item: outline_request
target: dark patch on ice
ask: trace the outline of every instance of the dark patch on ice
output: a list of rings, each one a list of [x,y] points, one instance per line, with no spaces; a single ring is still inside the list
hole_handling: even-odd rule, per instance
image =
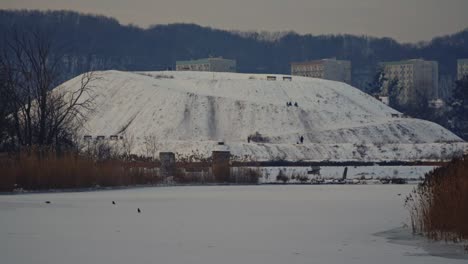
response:
[[[401,227],[373,234],[376,236],[383,237],[389,240],[390,243],[402,245],[411,246],[423,249],[427,253],[414,253],[408,252],[404,255],[411,256],[432,256],[445,258],[450,259],[468,259],[468,252],[464,250],[464,244],[457,244],[434,241],[432,241],[420,235],[413,234],[409,228]]]
[[[0,204],[0,212],[6,210],[14,210],[24,208],[74,208],[79,207],[79,206],[75,204],[65,203],[57,203],[57,202],[46,204],[45,202],[39,201],[28,201],[24,202],[14,201],[2,201]]]

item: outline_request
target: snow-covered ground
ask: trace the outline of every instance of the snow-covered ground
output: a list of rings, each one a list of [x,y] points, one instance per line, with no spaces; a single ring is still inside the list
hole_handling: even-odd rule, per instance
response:
[[[305,160],[322,161],[326,160],[343,161],[434,160],[449,159],[455,155],[461,155],[468,145],[449,131],[434,123],[405,117],[397,111],[353,87],[343,83],[318,79],[293,76],[292,81],[283,80],[283,75],[276,75],[277,81],[267,81],[267,75],[251,74],[197,72],[132,72],[106,71],[98,73],[99,79],[92,83],[92,96],[95,100],[96,109],[91,113],[81,132],[82,135],[101,136],[108,138],[113,135],[124,136],[133,153],[145,154],[145,138],[154,137],[158,151],[172,151],[186,156],[193,155],[209,157],[219,141],[225,142],[225,147],[238,157],[253,160]],[[63,84],[56,91],[70,92],[80,85],[81,78],[77,77]],[[247,137],[259,132],[268,143],[247,143]],[[287,102],[298,103],[298,107],[285,105]],[[305,144],[296,144],[303,135]]]
[[[197,264],[264,263],[268,264],[301,263],[346,263],[367,264],[422,263],[427,264],[466,263],[466,259],[445,258],[434,256],[416,243],[410,244],[394,243],[396,233],[392,231],[408,222],[408,213],[403,205],[405,196],[415,187],[411,185],[349,185],[345,186],[230,186],[150,188],[78,193],[53,193],[0,196],[0,263],[5,264],[37,264],[74,263],[125,264],[132,263]],[[439,249],[438,254],[443,254],[444,246],[434,244]],[[386,232],[392,234],[392,242],[384,236]],[[137,213],[137,208],[141,209],[142,213]]]
[[[437,166],[380,166],[376,165],[374,166],[321,166],[319,174],[308,174],[308,171],[311,171],[311,167],[262,167],[258,168],[262,176],[260,179],[260,183],[275,183],[279,181],[275,178],[280,172],[284,175],[290,178],[293,176],[305,176],[311,179],[315,179],[318,177],[325,179],[340,179],[342,178],[345,167],[348,167],[347,176],[348,179],[359,179],[363,178],[369,180],[375,180],[389,178],[419,179],[424,178],[425,174],[433,170]],[[289,182],[295,182],[297,181],[291,180]]]

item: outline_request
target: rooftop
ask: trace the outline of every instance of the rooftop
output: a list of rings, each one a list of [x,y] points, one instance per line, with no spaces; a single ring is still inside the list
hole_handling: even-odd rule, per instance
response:
[[[430,62],[423,59],[411,59],[407,60],[395,61],[384,62],[380,62],[380,64],[385,65],[394,65],[407,64],[411,64],[415,62]]]
[[[300,65],[315,64],[319,64],[328,61],[346,62],[349,62],[346,60],[338,60],[335,58],[327,58],[325,59],[313,60],[309,61],[299,62],[291,62],[291,65]]]
[[[221,57],[214,57],[212,58],[206,58],[193,60],[177,61],[176,62],[177,65],[181,65],[196,64],[206,64],[211,62],[212,61],[227,61],[234,62],[234,60],[226,59],[225,59]]]

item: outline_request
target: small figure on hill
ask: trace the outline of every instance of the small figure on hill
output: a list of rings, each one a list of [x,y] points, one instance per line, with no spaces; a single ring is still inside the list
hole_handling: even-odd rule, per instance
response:
[[[247,139],[248,143],[250,143],[251,139],[251,137],[249,135]]]
[[[295,107],[298,107],[298,103],[296,101],[294,104]]]
[[[302,135],[300,138],[300,142],[302,145],[304,141],[304,137]]]

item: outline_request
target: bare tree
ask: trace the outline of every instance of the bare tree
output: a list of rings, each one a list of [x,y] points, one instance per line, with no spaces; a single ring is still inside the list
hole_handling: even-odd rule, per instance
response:
[[[5,145],[7,144],[7,140],[9,132],[11,128],[11,124],[8,117],[10,112],[10,105],[8,101],[9,97],[7,93],[6,92],[6,81],[4,75],[0,75],[0,152],[5,150],[6,149]],[[0,74],[4,72],[0,70]]]
[[[64,87],[59,87],[49,94],[49,103],[46,123],[47,135],[45,143],[49,145],[59,142],[72,139],[73,135],[82,125],[88,116],[94,109],[94,105],[92,93],[92,82],[98,79],[98,78],[94,72],[88,72],[81,75],[79,85],[77,85],[75,89],[61,89]]]
[[[122,155],[127,159],[131,156],[133,148],[135,143],[135,139],[133,136],[129,136],[125,133],[123,136],[123,138],[121,141],[122,143],[121,148],[122,146],[121,152],[122,150]]]
[[[73,90],[60,88],[53,90],[62,81],[60,67],[61,57],[56,50],[51,37],[40,31],[21,31],[14,30],[9,37],[5,38],[4,48],[0,56],[0,71],[4,83],[0,88],[0,94],[5,96],[10,111],[9,118],[13,127],[13,131],[9,136],[20,146],[30,146],[34,145],[45,146],[60,146],[64,144],[72,144],[73,135],[80,124],[92,109],[91,82],[97,78],[93,72],[89,72],[82,75],[80,84]]]
[[[157,137],[154,135],[145,135],[144,138],[144,143],[146,154],[147,156],[152,158],[153,159],[154,159],[158,150],[158,146]]]

